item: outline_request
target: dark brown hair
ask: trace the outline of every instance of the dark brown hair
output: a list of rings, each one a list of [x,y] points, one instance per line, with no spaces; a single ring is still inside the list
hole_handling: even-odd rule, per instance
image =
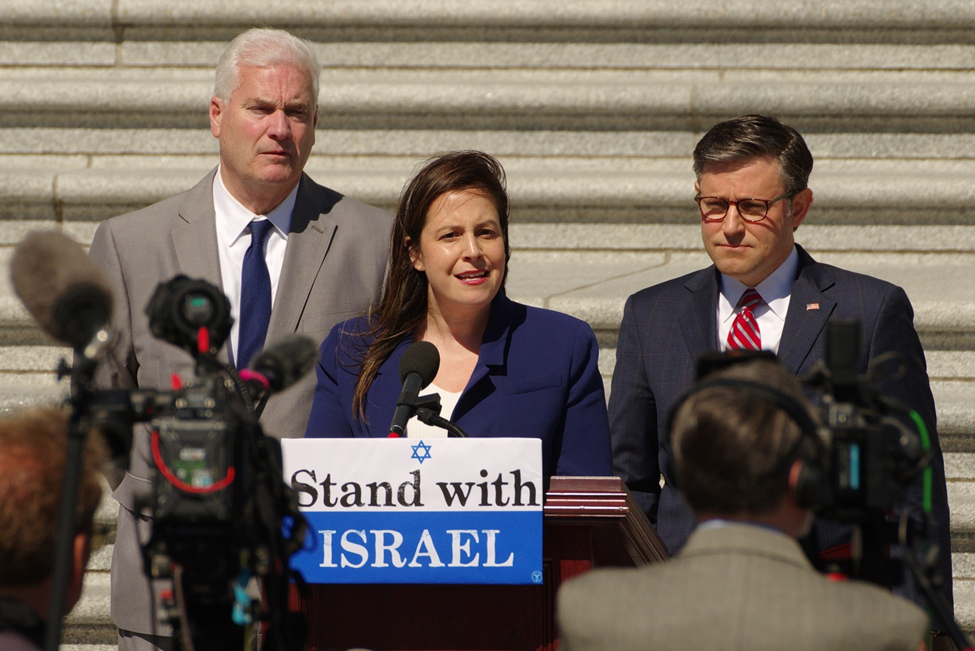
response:
[[[787,493],[790,464],[794,459],[817,459],[817,446],[787,413],[766,400],[733,387],[715,386],[693,393],[679,408],[675,416],[671,435],[678,486],[691,508],[698,513],[704,511],[726,515],[740,514],[763,515],[773,511]],[[743,380],[771,388],[809,407],[802,396],[801,386],[791,372],[779,364],[767,361],[755,361],[736,365],[707,376],[707,380],[722,378]]]
[[[405,188],[398,205],[391,235],[387,271],[379,303],[371,313],[372,321],[368,330],[361,335],[350,354],[353,359],[361,360],[353,397],[352,411],[358,419],[364,417],[365,397],[381,366],[404,338],[410,337],[415,329],[426,318],[428,306],[427,277],[414,268],[410,253],[417,247],[430,209],[438,198],[447,193],[466,190],[477,190],[493,201],[499,217],[505,251],[505,271],[500,291],[504,291],[510,250],[508,240],[509,206],[504,169],[494,157],[479,151],[459,151],[444,154],[428,160]]]
[[[64,410],[53,408],[37,408],[0,418],[0,538],[0,586],[15,587],[34,585],[46,579],[53,570],[61,485],[65,469],[68,417]],[[98,476],[105,454],[100,436],[92,434],[87,437],[82,461],[81,476],[75,513],[76,532],[91,530],[94,513],[101,497],[101,486]]]
[[[699,181],[708,164],[750,161],[756,159],[768,158],[776,160],[779,164],[783,183],[787,192],[793,195],[807,188],[809,177],[813,168],[813,158],[800,132],[773,117],[751,114],[725,121],[713,126],[697,144],[694,151],[694,171]]]

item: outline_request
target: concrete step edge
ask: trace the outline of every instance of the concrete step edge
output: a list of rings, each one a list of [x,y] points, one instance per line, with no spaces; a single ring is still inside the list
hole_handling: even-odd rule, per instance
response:
[[[557,120],[559,116],[586,114],[593,122],[616,115],[737,114],[756,107],[756,97],[762,98],[759,108],[783,115],[823,115],[841,118],[854,110],[861,116],[932,116],[955,117],[971,114],[975,100],[966,90],[975,79],[971,72],[944,74],[929,71],[775,72],[750,73],[746,70],[723,75],[718,72],[692,72],[501,70],[418,71],[404,78],[401,71],[362,69],[346,70],[324,69],[321,78],[320,117],[349,112],[393,116],[421,112],[438,116],[474,111],[524,116],[538,114]],[[0,69],[0,107],[5,111],[60,113],[65,120],[74,112],[113,114],[200,115],[212,93],[211,69],[156,69],[116,67],[109,69],[60,70],[56,68]]]
[[[85,583],[81,599],[65,620],[62,635],[63,643],[93,645],[109,645],[117,642],[117,628],[111,619],[110,610],[110,576],[108,572],[88,571],[85,576]]]
[[[803,25],[808,28],[850,29],[868,27],[907,28],[975,25],[975,10],[965,0],[939,0],[921,5],[870,0],[783,5],[772,0],[752,0],[746,3],[722,2],[718,8],[705,0],[694,0],[677,6],[663,1],[619,0],[595,5],[585,0],[571,0],[513,4],[500,8],[493,3],[452,0],[418,0],[378,6],[353,0],[337,0],[324,4],[311,0],[294,0],[275,7],[271,24],[290,25],[338,24],[343,25],[478,25],[483,26],[648,27],[690,25],[762,27]],[[41,0],[28,1],[6,5],[0,20],[11,23],[41,24],[62,23],[140,25],[236,25],[268,21],[268,4],[259,0],[239,0],[231,13],[221,4],[204,5],[188,0],[118,3],[117,9],[110,0],[77,0],[70,9],[55,11]]]
[[[692,202],[694,177],[688,160],[611,157],[538,157],[500,156],[506,168],[514,210],[536,213],[528,221],[683,223],[696,212]],[[99,219],[158,201],[192,187],[218,162],[214,156],[186,156],[174,157],[138,156],[97,158],[0,157],[0,189],[6,197],[0,218],[28,218]],[[975,224],[975,186],[967,182],[975,173],[975,162],[962,160],[926,161],[862,160],[853,161],[823,160],[809,180],[817,198],[813,210],[817,223],[858,224]],[[314,157],[305,169],[315,179],[357,199],[386,208],[394,205],[406,179],[424,157]]]
[[[698,253],[702,251],[700,227],[692,223],[672,224],[530,223],[532,214],[515,203],[508,234],[515,257],[534,256],[562,256],[569,260],[583,254],[591,264],[597,256],[609,257],[619,253],[657,255]],[[826,254],[845,254],[858,256],[865,262],[880,260],[877,264],[897,265],[914,263],[921,259],[951,261],[967,259],[975,247],[975,225],[925,225],[908,226],[884,224],[844,225],[814,223],[819,217],[812,215],[797,234],[797,241],[816,258]],[[100,222],[60,222],[52,219],[20,220],[0,220],[0,265],[9,262],[10,248],[20,243],[29,232],[60,230],[86,247]],[[693,208],[686,208],[685,221],[694,222]],[[0,282],[0,295],[9,293]],[[573,218],[585,220],[585,213]],[[634,262],[634,270],[644,265]]]
[[[339,161],[368,157],[378,165],[384,159],[423,159],[439,151],[480,149],[501,157],[536,158],[548,164],[563,159],[674,159],[673,164],[683,171],[689,170],[691,152],[702,134],[696,131],[551,131],[442,129],[434,131],[401,129],[323,129],[319,131],[319,142],[310,160]],[[77,156],[91,157],[92,164],[111,165],[115,157],[122,164],[123,157],[198,156],[217,157],[219,143],[202,123],[195,128],[114,128],[108,131],[65,127],[13,127],[0,129],[0,150],[12,166],[14,160],[23,160],[23,168],[44,167],[46,161],[78,166],[84,165]],[[818,170],[824,161],[835,159],[850,162],[889,160],[901,164],[930,160],[967,162],[975,148],[975,133],[829,133],[811,132],[803,135],[816,160]]]
[[[806,43],[784,42],[756,42],[716,43],[709,39],[705,42],[594,42],[584,34],[577,34],[579,41],[571,40],[567,34],[553,42],[539,34],[536,42],[490,42],[489,37],[459,36],[449,41],[438,39],[407,42],[401,32],[379,41],[364,39],[359,43],[351,33],[346,39],[321,37],[325,42],[312,43],[319,61],[327,69],[355,68],[415,70],[499,69],[646,70],[813,70],[966,71],[975,63],[975,48],[965,44],[891,43],[836,41]],[[107,29],[102,39],[78,40],[30,40],[30,33],[21,35],[19,41],[0,40],[0,66],[77,68],[96,67],[212,67],[227,44],[226,27],[208,36],[197,27],[191,40],[169,40],[162,33],[137,35],[128,30],[122,43],[115,43]]]

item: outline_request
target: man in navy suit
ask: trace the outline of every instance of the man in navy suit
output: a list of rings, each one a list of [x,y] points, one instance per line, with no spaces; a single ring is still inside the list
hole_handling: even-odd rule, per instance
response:
[[[931,432],[934,474],[933,517],[946,593],[950,597],[951,566],[949,521],[943,461],[936,433],[936,415],[921,345],[913,324],[913,310],[904,290],[887,282],[815,262],[794,240],[794,233],[806,217],[814,198],[807,184],[814,161],[800,133],[773,118],[751,114],[715,125],[699,142],[694,151],[694,167],[704,246],[714,264],[709,268],[639,291],[628,299],[620,329],[609,409],[615,473],[624,479],[673,555],[683,546],[695,524],[695,517],[673,484],[665,420],[676,398],[694,383],[696,358],[703,353],[731,348],[759,348],[775,352],[783,365],[798,375],[809,373],[826,354],[826,323],[831,320],[855,320],[861,323],[860,357],[856,372],[865,374],[871,361],[887,353],[899,353],[906,367],[900,380],[887,375],[879,387],[919,412]],[[825,551],[848,544],[848,529],[835,523],[819,522],[815,532],[817,549]],[[912,510],[921,511],[921,487],[919,482],[908,492]]]

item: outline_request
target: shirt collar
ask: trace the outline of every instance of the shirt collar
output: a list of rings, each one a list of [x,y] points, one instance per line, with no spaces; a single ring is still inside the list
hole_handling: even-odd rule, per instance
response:
[[[732,526],[746,526],[763,529],[783,535],[787,535],[780,529],[771,525],[752,521],[742,520],[730,520],[718,518],[701,521],[696,527],[694,531],[704,531]]]
[[[781,320],[785,319],[788,306],[788,299],[791,294],[792,287],[798,268],[798,253],[794,245],[789,255],[783,263],[759,284],[755,288],[773,313]],[[739,281],[722,273],[720,277],[720,293],[730,306],[733,313],[747,287]]]
[[[252,220],[262,217],[251,212],[246,208],[233,196],[222,182],[221,169],[219,165],[213,184],[213,196],[216,215],[217,227],[224,236],[224,240],[232,246],[244,233]],[[286,198],[265,217],[276,227],[281,236],[287,240],[293,211],[296,201],[299,182]]]

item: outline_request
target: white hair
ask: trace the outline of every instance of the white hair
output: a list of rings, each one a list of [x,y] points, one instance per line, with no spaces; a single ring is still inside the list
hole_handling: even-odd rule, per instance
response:
[[[241,80],[240,67],[245,65],[262,68],[285,64],[293,66],[306,72],[311,80],[313,98],[316,109],[318,104],[320,65],[309,42],[282,30],[267,28],[253,28],[235,37],[217,62],[214,95],[225,102],[229,102],[234,91],[239,87]]]

